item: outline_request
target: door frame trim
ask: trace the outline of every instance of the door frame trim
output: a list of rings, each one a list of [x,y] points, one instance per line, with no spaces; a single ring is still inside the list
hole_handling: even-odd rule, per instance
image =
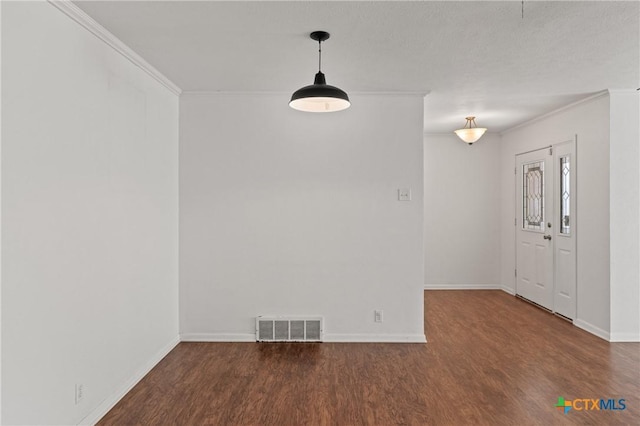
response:
[[[572,218],[575,229],[573,233],[573,238],[575,238],[575,275],[576,279],[574,300],[575,315],[577,319],[578,305],[578,284],[577,280],[578,274],[578,210],[577,206],[578,192],[578,182],[577,178],[578,160],[578,134],[574,135],[552,144],[521,152],[517,152],[514,156],[514,185],[513,189],[514,209],[514,226],[515,228],[513,244],[515,254],[513,268],[515,273],[517,270],[517,257],[518,221],[518,203],[517,199],[518,189],[518,175],[517,171],[518,165],[517,156],[527,154],[546,149],[552,149],[553,164],[555,168],[555,150],[557,146],[568,143],[573,143],[575,162],[572,166],[572,180],[575,180],[575,194],[571,194],[576,198],[576,208]],[[554,296],[552,313],[555,313],[555,279],[556,273],[555,250],[555,241],[553,244],[554,257],[553,268],[553,294]],[[514,295],[518,296],[518,281],[517,276],[514,272]],[[554,169],[554,197],[556,188],[556,174]]]

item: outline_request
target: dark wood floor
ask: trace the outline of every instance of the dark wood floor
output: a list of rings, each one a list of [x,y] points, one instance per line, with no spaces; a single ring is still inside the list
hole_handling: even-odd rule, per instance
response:
[[[425,295],[425,327],[428,344],[329,344],[181,343],[103,418],[99,425],[360,425],[463,425],[640,424],[640,343],[610,344],[575,327],[567,322],[500,291],[427,291]],[[566,415],[554,407],[559,396],[569,399],[625,398],[627,408],[623,411],[569,411]]]

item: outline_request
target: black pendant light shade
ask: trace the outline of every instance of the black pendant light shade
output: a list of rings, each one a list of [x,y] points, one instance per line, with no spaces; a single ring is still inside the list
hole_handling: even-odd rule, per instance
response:
[[[326,84],[325,76],[322,72],[318,72],[315,77],[314,84],[306,86],[293,93],[289,105],[293,108],[303,111],[316,112],[325,112],[338,111],[350,107],[350,102],[347,93],[337,87]]]
[[[313,84],[302,88],[294,92],[289,103],[292,108],[302,111],[311,112],[331,112],[343,110],[350,106],[350,102],[347,93],[337,87],[326,84],[325,76],[321,71],[321,42],[327,40],[330,35],[324,31],[315,31],[309,35],[314,40],[318,41],[319,45],[319,70],[315,77]]]

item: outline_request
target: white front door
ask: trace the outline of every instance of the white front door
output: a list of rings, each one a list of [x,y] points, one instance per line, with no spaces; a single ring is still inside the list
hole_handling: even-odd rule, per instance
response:
[[[575,141],[571,140],[549,147],[516,156],[516,294],[571,319],[575,318],[576,306],[576,186],[575,171],[576,167]]]
[[[549,232],[553,215],[553,183],[552,154],[549,148],[539,150],[516,156],[517,209],[516,226],[516,294],[536,303],[548,309],[553,310],[553,248],[552,237]]]

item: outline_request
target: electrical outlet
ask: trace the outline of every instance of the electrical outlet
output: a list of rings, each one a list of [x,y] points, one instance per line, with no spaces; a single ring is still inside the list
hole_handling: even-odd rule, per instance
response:
[[[76,405],[80,403],[81,403],[84,398],[84,385],[82,384],[76,384],[75,387],[75,403]]]
[[[383,321],[383,311],[381,310],[375,310],[374,313],[374,321],[378,323],[382,323]]]
[[[411,201],[411,189],[409,188],[400,188],[402,189],[398,189],[398,200],[401,201]]]

